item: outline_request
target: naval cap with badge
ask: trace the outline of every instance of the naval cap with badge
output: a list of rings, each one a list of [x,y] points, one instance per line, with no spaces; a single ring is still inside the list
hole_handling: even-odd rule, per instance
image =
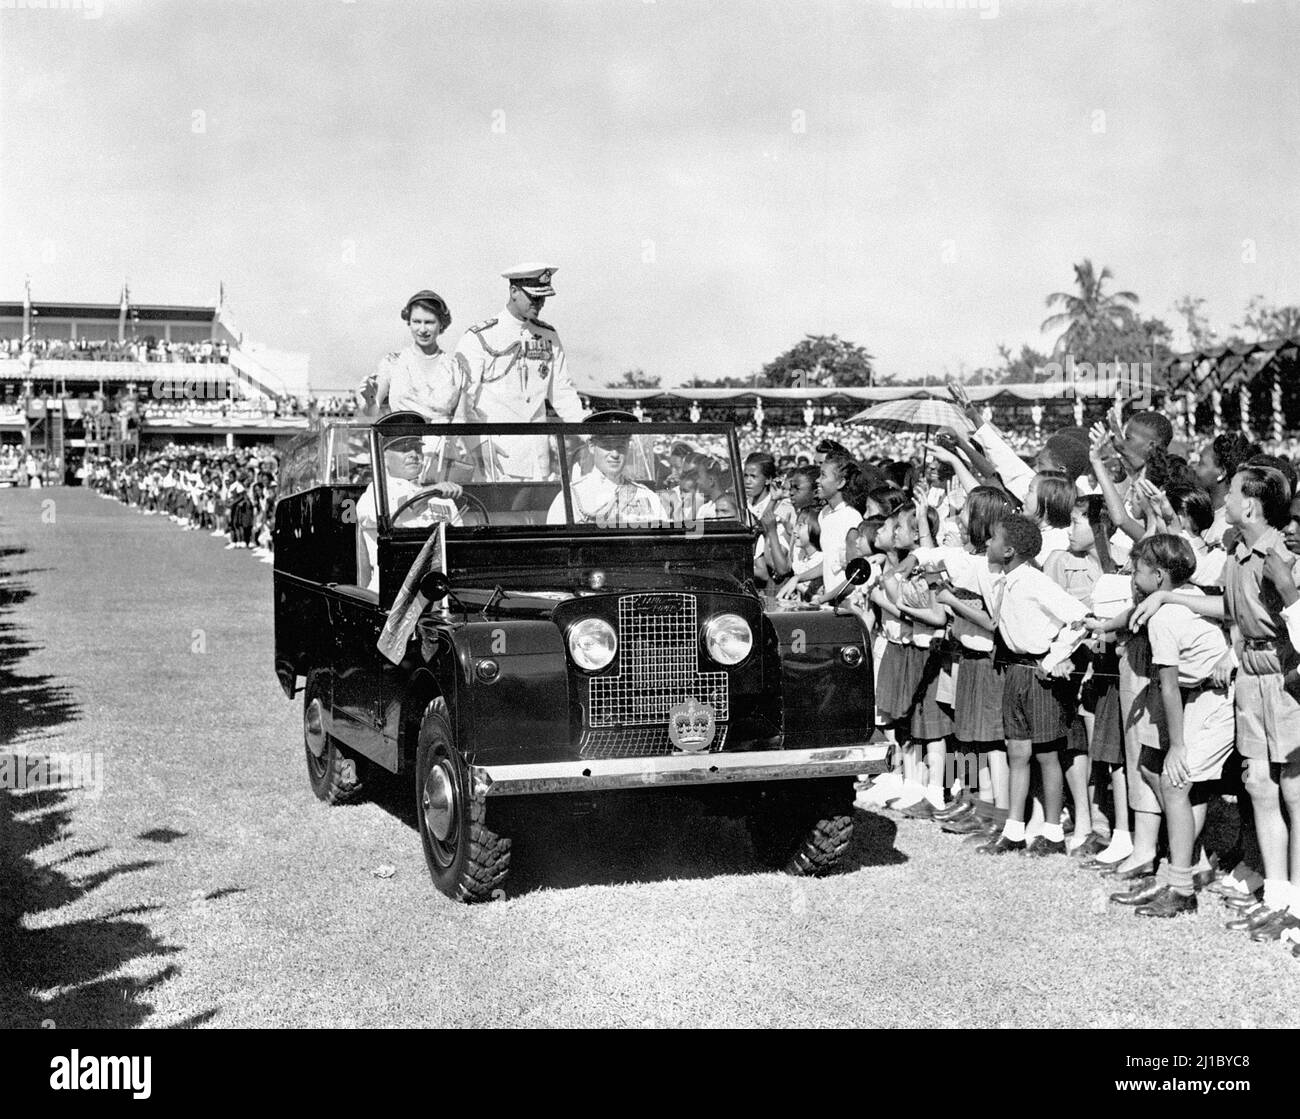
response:
[[[558,269],[553,266],[537,263],[524,263],[507,270],[500,274],[513,286],[517,286],[530,296],[537,297],[546,297],[556,295],[551,283],[552,276]]]
[[[583,419],[582,424],[598,424],[623,423],[635,425],[639,423],[635,415],[624,410],[611,409],[593,413]],[[592,445],[606,448],[615,447],[626,449],[634,432],[628,431],[627,435],[617,432],[604,432],[591,434],[588,438]]]

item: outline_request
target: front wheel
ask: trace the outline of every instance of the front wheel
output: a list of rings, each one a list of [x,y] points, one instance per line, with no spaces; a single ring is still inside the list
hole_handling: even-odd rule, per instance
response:
[[[784,788],[764,791],[746,814],[746,823],[757,855],[764,864],[796,876],[814,876],[828,873],[838,866],[848,849],[853,833],[852,784],[850,780],[821,782],[811,788]]]
[[[467,769],[456,747],[444,700],[435,699],[425,711],[418,736],[415,771],[417,820],[426,860],[435,887],[453,899],[468,902],[489,900],[508,874],[512,841],[488,828],[486,797],[475,797],[470,789]]]
[[[304,693],[304,741],[309,780],[316,798],[332,805],[344,804],[358,799],[364,791],[364,762],[325,730],[330,703],[330,683],[328,673],[317,669],[309,675]]]

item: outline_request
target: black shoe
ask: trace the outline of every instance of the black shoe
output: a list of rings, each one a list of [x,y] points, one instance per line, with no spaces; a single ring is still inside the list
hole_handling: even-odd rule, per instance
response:
[[[897,810],[904,818],[923,820],[930,820],[934,818],[935,810],[932,804],[928,799],[922,798],[911,805]]]
[[[1272,919],[1278,911],[1267,906],[1262,900],[1240,912],[1240,916],[1225,923],[1225,928],[1231,931],[1241,931],[1252,932]]]
[[[1001,835],[995,840],[977,848],[977,853],[988,855],[1004,855],[1010,852],[1024,852],[1026,848],[1026,842],[1022,840],[1018,841],[1009,840],[1005,835]]]
[[[1064,840],[1050,841],[1045,836],[1039,835],[1027,847],[1026,854],[1033,857],[1043,857],[1053,855],[1063,855],[1067,852]]]
[[[973,813],[971,813],[958,819],[945,822],[941,825],[941,830],[947,834],[964,835],[982,834],[986,832],[987,821]]]
[[[973,801],[958,801],[940,810],[935,811],[934,818],[942,823],[965,818],[974,813],[975,807]]]
[[[1135,911],[1138,916],[1156,918],[1173,918],[1184,914],[1195,913],[1198,908],[1198,901],[1195,894],[1182,894],[1165,885],[1158,894],[1147,903],[1139,906]]]
[[[1126,871],[1117,871],[1110,875],[1117,882],[1130,882],[1153,875],[1155,871],[1155,861],[1152,860]]]
[[[1159,882],[1154,877],[1142,878],[1134,883],[1132,888],[1126,891],[1110,894],[1110,902],[1124,906],[1140,906],[1153,901],[1162,890],[1166,888],[1164,884]]]
[[[1274,911],[1274,915],[1269,919],[1252,930],[1250,934],[1252,941],[1261,942],[1280,940],[1282,934],[1290,930],[1300,929],[1300,918],[1293,914],[1288,910],[1280,909]]]
[[[1070,852],[1071,856],[1084,860],[1092,859],[1109,845],[1108,840],[1094,832],[1087,837],[1084,842]]]
[[[1224,907],[1239,915],[1262,901],[1262,889],[1253,893],[1223,898]]]

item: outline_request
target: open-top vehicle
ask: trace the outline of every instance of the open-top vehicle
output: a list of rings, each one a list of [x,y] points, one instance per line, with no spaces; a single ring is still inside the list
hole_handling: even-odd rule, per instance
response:
[[[511,799],[551,794],[580,799],[627,789],[691,791],[719,812],[745,817],[761,858],[796,874],[823,872],[841,859],[851,835],[854,777],[883,767],[884,748],[870,745],[874,716],[870,644],[856,616],[823,610],[769,610],[751,582],[756,530],[748,524],[736,437],[730,424],[432,425],[391,417],[374,426],[332,425],[298,439],[283,460],[275,525],[276,672],[287,697],[303,692],[305,756],[314,793],[334,805],[358,797],[374,767],[411,776],[425,857],[437,888],[464,901],[490,897],[508,871],[511,845],[501,822]],[[670,487],[665,455],[680,440],[705,455],[691,477]]]

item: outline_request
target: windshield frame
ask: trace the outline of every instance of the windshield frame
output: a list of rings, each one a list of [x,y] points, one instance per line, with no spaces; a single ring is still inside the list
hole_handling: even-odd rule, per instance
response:
[[[685,526],[695,531],[750,529],[739,444],[734,425],[726,421],[694,424],[633,422],[591,423],[439,424],[413,422],[372,425],[370,432],[370,451],[380,535],[427,536],[428,527],[393,526],[389,514],[387,470],[374,468],[374,464],[382,461],[382,446],[392,438],[416,436],[459,436],[472,437],[549,435],[557,440],[560,491],[564,498],[565,524],[448,526],[449,536],[485,533],[567,535],[576,533],[604,537],[623,535],[641,536],[658,531],[681,532]],[[662,436],[671,442],[692,442],[692,437],[719,436],[725,440],[737,517],[694,521],[690,526],[668,523],[630,524],[616,527],[574,523],[572,464],[568,443],[571,438],[610,435]]]

